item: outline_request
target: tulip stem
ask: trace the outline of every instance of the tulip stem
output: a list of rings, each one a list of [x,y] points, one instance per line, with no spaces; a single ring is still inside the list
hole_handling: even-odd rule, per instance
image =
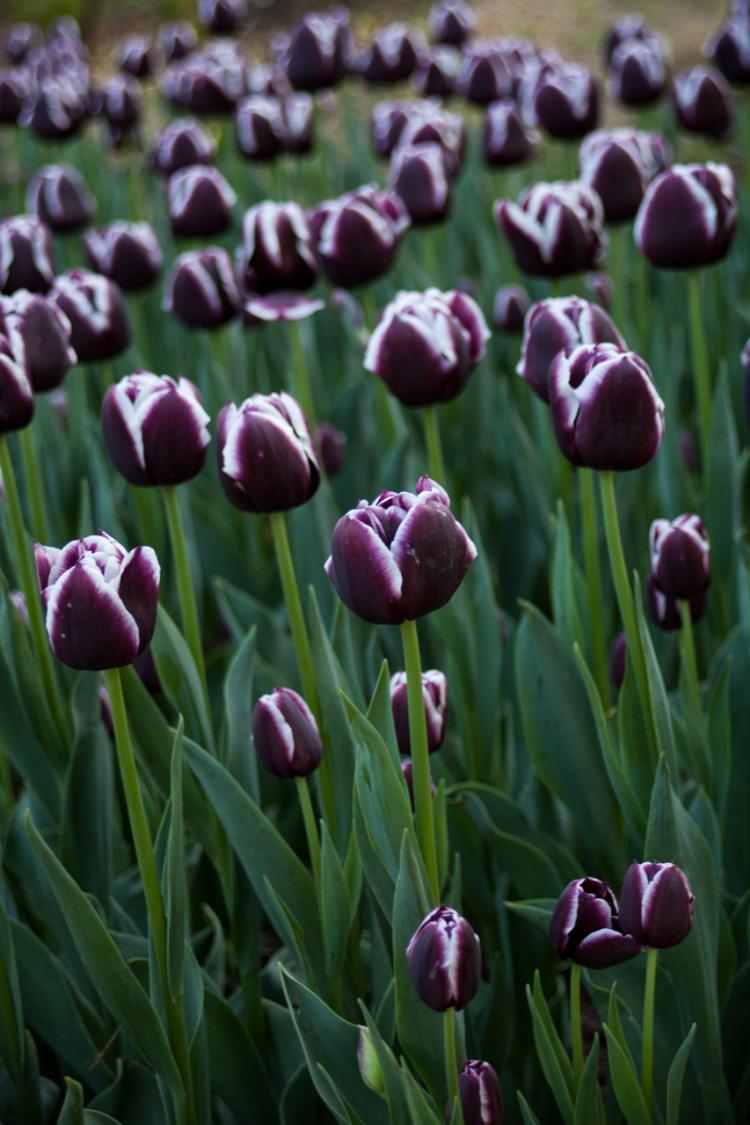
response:
[[[317,888],[320,884],[320,845],[316,821],[306,777],[296,777],[296,784],[298,797],[303,819],[314,880]]]
[[[626,631],[628,658],[631,658],[650,747],[655,761],[658,755],[658,746],[644,654],[633,595],[627,570],[619,527],[613,473],[605,470],[599,474],[600,490],[611,571],[621,618]]]
[[[429,890],[433,907],[439,904],[439,882],[429,761],[428,741],[422,679],[419,640],[416,622],[408,619],[401,625],[401,632],[407,678],[409,732],[412,760],[412,772],[417,834],[429,881]]]
[[[447,478],[443,458],[437,409],[434,405],[423,408],[423,419],[425,440],[427,449],[430,476],[438,483],[447,486]]]
[[[25,599],[32,643],[38,665],[45,698],[50,709],[59,738],[60,748],[66,748],[68,725],[53,667],[52,655],[45,628],[39,584],[35,570],[32,548],[25,527],[12,458],[5,438],[0,435],[0,470],[5,492],[18,579]]]
[[[627,302],[628,289],[627,280],[625,245],[627,227],[623,224],[618,224],[610,229],[611,265],[611,276],[613,284],[613,292],[612,296],[615,321],[622,334],[626,336],[628,327]]]
[[[317,426],[315,406],[311,380],[302,339],[301,328],[299,321],[294,321],[289,324],[292,345],[293,361],[293,384],[295,396],[306,418],[314,444],[317,444]]]
[[[19,433],[24,477],[31,518],[30,522],[32,535],[38,541],[45,544],[49,542],[47,519],[43,490],[41,484],[31,425],[28,425]]]
[[[455,1011],[453,1007],[449,1007],[444,1013],[443,1019],[444,1029],[444,1055],[447,1087],[449,1103],[452,1109],[456,1106],[459,1095],[457,1054],[456,1045],[455,1020]],[[460,1114],[459,1120],[463,1121],[463,1115]]]
[[[637,254],[636,287],[637,315],[636,319],[638,350],[640,355],[647,356],[650,336],[647,340],[650,311],[650,285],[649,264],[644,255],[639,252]]]
[[[651,1115],[653,1091],[653,1064],[654,1018],[656,975],[658,958],[658,949],[649,948],[647,954],[643,1012],[642,1065],[642,1088],[647,1110]]]
[[[702,459],[704,468],[708,463],[708,449],[711,407],[711,394],[709,370],[709,361],[701,301],[701,273],[697,270],[689,270],[687,276],[691,346]]]
[[[166,1011],[171,1043],[183,1085],[183,1098],[179,1099],[179,1120],[195,1125],[192,1091],[192,1079],[183,1008],[180,996],[173,997],[170,990],[167,966],[167,927],[160,881],[140,787],[123,694],[119,667],[103,672],[111,710],[119,768],[130,827],[143,887],[158,973]]]
[[[581,467],[578,471],[582,515],[591,641],[593,669],[594,677],[603,704],[606,709],[608,694],[607,665],[602,594],[602,584],[599,551],[599,536],[593,471]]]
[[[681,618],[681,646],[683,663],[691,699],[695,712],[695,717],[700,719],[702,712],[701,697],[693,632],[691,608],[689,600],[680,599],[678,604]]]
[[[573,1064],[576,1088],[579,1084],[584,1067],[583,1040],[581,1014],[581,969],[578,964],[572,963],[570,971],[570,1018]]]
[[[165,510],[176,571],[179,602],[183,626],[188,646],[196,666],[206,700],[208,700],[208,691],[199,619],[191,572],[186,539],[179,499],[176,488],[171,486],[162,489]]]

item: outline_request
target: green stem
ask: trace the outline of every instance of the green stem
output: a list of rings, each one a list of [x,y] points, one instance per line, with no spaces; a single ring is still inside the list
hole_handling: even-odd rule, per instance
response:
[[[650,312],[650,278],[648,261],[643,254],[637,251],[636,286],[637,314],[636,318],[637,326],[637,341],[639,354],[647,358],[648,346],[650,340],[648,331]]]
[[[458,1105],[459,1113],[459,1120],[464,1121],[460,1106],[458,1080],[458,1067],[456,1045],[455,1020],[455,1009],[451,1007],[444,1012],[443,1020],[444,1032],[444,1055],[446,1079],[449,1103],[452,1107]]]
[[[188,645],[196,665],[206,699],[208,699],[208,692],[200,626],[195,594],[192,579],[187,545],[178,494],[175,487],[163,487],[162,492],[170,540],[175,563],[179,601],[183,627]]]
[[[570,1017],[573,1063],[576,1087],[579,1083],[583,1072],[584,1064],[583,1042],[581,1012],[581,969],[578,964],[572,963],[570,973]]]
[[[595,496],[593,471],[585,468],[578,469],[583,527],[587,585],[594,679],[597,685],[602,702],[606,709],[608,699],[608,683],[601,572],[599,552],[599,532]]]
[[[407,678],[408,711],[413,783],[417,834],[428,877],[430,894],[433,906],[439,904],[439,885],[427,732],[422,680],[419,640],[416,622],[408,619],[401,625],[401,632]]]
[[[658,949],[648,948],[647,957],[643,1009],[642,1062],[642,1088],[647,1110],[651,1115],[653,1095],[653,1058],[655,993],[658,953]]]
[[[18,579],[26,602],[32,644],[39,667],[44,694],[50,708],[54,724],[58,733],[61,747],[66,747],[68,725],[53,667],[52,655],[47,636],[42,611],[42,604],[33,556],[33,551],[26,532],[13,464],[6,439],[0,435],[0,467],[5,491]]]
[[[311,379],[303,345],[300,322],[294,321],[289,324],[292,345],[293,361],[293,369],[292,384],[294,388],[294,394],[305,415],[314,443],[317,431],[316,413]]]
[[[696,717],[700,719],[702,715],[702,706],[693,631],[691,608],[688,600],[680,600],[679,605],[681,620],[681,652],[689,690]]]
[[[709,360],[701,302],[701,273],[696,269],[688,271],[687,276],[691,346],[701,452],[703,466],[707,465],[711,406],[711,395],[709,365]]]
[[[617,513],[613,473],[601,471],[599,478],[606,537],[613,581],[620,613],[627,637],[628,658],[632,663],[653,760],[658,758],[658,746],[644,655],[633,596],[626,565],[622,544]]]
[[[304,824],[312,870],[316,886],[319,886],[320,878],[320,845],[316,821],[306,777],[297,777],[295,781]]]
[[[627,334],[628,324],[628,281],[626,267],[625,240],[628,228],[623,224],[618,224],[610,228],[609,235],[611,251],[611,278],[613,285],[613,308],[616,325],[625,336]]]
[[[19,432],[24,477],[31,516],[31,533],[36,540],[45,544],[49,542],[49,538],[45,502],[34,444],[32,429],[30,425]]]
[[[430,475],[437,483],[447,486],[447,478],[443,458],[437,410],[436,406],[428,406],[422,410],[425,440],[427,450]]]

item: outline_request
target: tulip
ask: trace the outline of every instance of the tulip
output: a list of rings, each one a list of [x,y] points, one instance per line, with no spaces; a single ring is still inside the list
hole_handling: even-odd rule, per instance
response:
[[[292,86],[297,89],[313,92],[337,85],[349,69],[352,49],[351,36],[348,24],[348,15],[344,9],[338,8],[325,13],[308,13],[293,26],[283,42],[279,58]]]
[[[444,741],[447,717],[448,689],[447,680],[443,672],[433,669],[422,673],[422,690],[426,720],[429,754],[438,751]],[[409,729],[407,683],[406,672],[400,671],[391,676],[390,687],[391,709],[400,753],[407,757],[412,753]]]
[[[417,112],[409,115],[400,134],[397,149],[401,149],[426,144],[438,145],[443,151],[446,172],[449,178],[454,178],[460,170],[464,157],[466,138],[465,123],[459,114],[433,108],[430,112]]]
[[[489,1062],[477,1060],[468,1060],[463,1064],[458,1077],[458,1087],[464,1125],[503,1125],[504,1115],[502,1091],[496,1072]],[[446,1108],[446,1122],[451,1121],[450,1106]]]
[[[672,521],[657,519],[651,525],[649,537],[650,569],[652,579],[661,592],[671,599],[691,600],[705,593],[710,583],[710,544],[702,521],[697,515],[685,514]]]
[[[158,173],[168,177],[178,170],[193,165],[211,165],[215,159],[216,145],[212,137],[193,118],[182,118],[169,123],[160,134],[150,160]]]
[[[402,773],[407,789],[412,810],[416,808],[415,798],[413,770],[413,764],[410,758],[402,758],[400,762]],[[433,798],[438,793],[430,773],[429,778],[430,793]]]
[[[653,949],[664,949],[679,945],[692,929],[694,896],[684,872],[673,863],[644,862],[631,864],[624,877],[620,900],[620,921],[624,928],[640,943]]]
[[[411,117],[430,113],[433,107],[432,103],[426,101],[384,100],[374,106],[371,116],[371,130],[373,145],[376,153],[383,158],[389,158],[399,142],[402,131]]]
[[[404,23],[395,22],[378,29],[375,33],[372,43],[358,63],[358,69],[365,81],[371,84],[393,83],[405,80],[413,73],[421,50],[423,46],[408,27]]]
[[[706,47],[706,53],[713,63],[729,82],[744,85],[750,82],[750,21],[736,14],[723,23],[711,37]]]
[[[261,696],[254,706],[252,716],[252,735],[255,748],[262,765],[271,773],[280,778],[299,778],[306,777],[317,769],[322,759],[323,747],[315,717],[303,699],[295,692],[288,688],[276,688],[272,693]]]
[[[211,34],[222,35],[231,35],[236,31],[247,15],[247,5],[246,0],[198,0],[198,18]]]
[[[198,37],[195,28],[188,22],[184,20],[179,20],[162,24],[159,29],[159,41],[162,52],[166,60],[170,62],[184,58],[198,46]]]
[[[373,503],[362,501],[338,521],[333,531],[331,555],[325,565],[326,572],[339,596],[348,608],[365,620],[377,624],[401,624],[437,610],[451,599],[476,556],[476,548],[460,524],[451,513],[447,493],[426,476],[417,482],[416,493],[382,492]]]
[[[507,60],[496,44],[490,43],[476,44],[466,52],[463,68],[459,77],[459,90],[472,103],[483,106],[511,96],[513,92],[513,78]]]
[[[441,221],[447,216],[451,202],[450,184],[447,176],[445,155],[441,145],[433,143],[411,145],[399,145],[393,154],[391,162],[390,183],[403,202],[411,220],[416,225],[430,225]]]
[[[294,155],[304,155],[310,153],[313,148],[314,114],[315,104],[311,96],[305,93],[286,94],[282,101],[284,152]]]
[[[284,122],[281,102],[278,98],[255,94],[241,100],[237,106],[235,123],[238,150],[247,157],[257,160],[271,160],[284,151]]]
[[[461,59],[458,51],[451,47],[438,45],[421,54],[412,77],[412,83],[416,91],[424,98],[437,98],[442,99],[450,97],[456,90]]]
[[[621,687],[625,677],[627,666],[627,637],[625,632],[620,632],[615,638],[610,649],[609,666],[609,678],[613,687],[617,690]]]
[[[140,79],[148,77],[153,69],[153,46],[149,36],[138,34],[125,37],[116,47],[113,53],[115,65],[122,71],[131,76]]]
[[[662,36],[640,14],[631,13],[617,18],[610,24],[604,37],[603,48],[605,62],[609,64],[618,49],[623,45],[630,43],[640,43],[650,45],[657,45],[664,51],[665,44]]]
[[[46,140],[62,140],[73,136],[81,129],[88,112],[87,101],[76,83],[66,74],[41,78],[35,90],[25,104],[19,117],[19,124]]]
[[[36,24],[28,22],[19,22],[12,25],[5,36],[3,42],[3,49],[6,57],[11,64],[15,65],[23,63],[32,50],[41,46],[43,41],[43,33],[40,27]]]
[[[555,907],[550,924],[550,939],[559,957],[571,960],[575,964],[591,969],[607,968],[630,959],[642,952],[642,946],[623,924],[614,893],[606,882],[590,876],[572,880],[564,889]]]
[[[358,1029],[359,1033],[357,1052],[357,1062],[361,1078],[368,1088],[385,1097],[385,1081],[376,1050],[373,1044],[369,1029],[363,1025],[359,1025]]]
[[[209,417],[202,406],[198,389],[183,376],[178,380],[138,370],[107,389],[103,399],[101,414],[104,441],[115,467],[132,484],[139,486],[171,486],[190,480],[202,469],[210,438],[207,426]]]
[[[370,337],[365,355],[364,366],[384,381],[390,391],[406,406],[429,406],[455,398],[465,386],[472,372],[483,356],[489,332],[481,311],[472,298],[458,291],[443,293],[436,289],[429,289],[424,293],[402,292],[388,305]]]
[[[15,124],[18,120],[25,102],[30,96],[32,89],[32,79],[27,70],[20,67],[0,71],[0,124]]]
[[[321,463],[326,477],[332,478],[338,475],[344,468],[346,454],[347,438],[345,434],[330,424],[324,422],[317,427],[316,436],[316,446],[319,451]]]
[[[687,430],[682,430],[678,437],[678,447],[682,463],[689,473],[694,474],[698,472],[699,466],[699,459],[697,445],[693,433]]]
[[[522,331],[526,315],[530,305],[530,299],[526,290],[519,285],[509,284],[498,289],[495,298],[493,306],[493,326],[501,332],[510,333],[517,333]]]
[[[436,43],[448,44],[455,47],[461,47],[469,40],[473,33],[476,25],[476,17],[471,7],[462,0],[441,0],[430,8],[428,23],[430,39]]]
[[[611,308],[615,291],[614,283],[610,275],[602,271],[594,271],[586,274],[584,278],[587,292],[605,311],[609,312]]]
[[[224,492],[231,503],[242,511],[261,513],[276,513],[285,511],[306,503],[316,493],[320,480],[320,471],[306,420],[298,404],[289,394],[283,393],[267,395],[254,394],[238,406],[229,402],[218,415],[216,430],[219,476]]]
[[[521,355],[516,371],[543,401],[549,402],[549,374],[553,361],[560,352],[568,353],[581,344],[613,344],[625,349],[625,342],[609,315],[599,306],[578,297],[563,297],[543,300],[533,305],[526,317]]]
[[[510,99],[502,99],[487,106],[482,135],[482,143],[484,158],[489,166],[507,167],[522,163],[532,156],[538,144],[538,135],[524,123],[515,102]]]
[[[99,113],[107,120],[113,144],[118,145],[134,133],[140,121],[142,109],[140,88],[134,79],[125,75],[115,75],[107,81],[100,93]]]
[[[177,258],[167,282],[164,304],[165,310],[172,312],[189,328],[215,329],[227,323],[236,316],[242,303],[230,257],[225,250],[217,247],[209,247],[201,250],[185,252]]]
[[[96,204],[78,171],[70,165],[44,165],[30,180],[27,195],[27,207],[55,232],[66,232],[75,230],[90,223],[96,211]]]
[[[587,68],[576,64],[557,64],[541,68],[535,78],[524,84],[521,97],[526,117],[552,137],[565,140],[580,138],[595,128],[599,117],[599,90],[597,80]]]
[[[730,169],[724,164],[706,164],[674,165],[659,175],[648,187],[638,212],[634,232],[637,247],[655,267],[667,269],[681,269],[709,265],[721,260],[727,253],[736,231],[737,205],[734,178]]]
[[[701,134],[720,141],[731,131],[735,113],[735,102],[727,82],[719,72],[712,67],[698,66],[676,75],[673,82],[673,95],[678,121],[688,131]]]
[[[317,269],[309,224],[304,211],[295,203],[277,203],[269,200],[251,207],[244,215],[242,225],[242,241],[238,253],[238,267],[243,283],[249,292],[264,294],[286,290],[305,291],[316,281]]]
[[[667,66],[662,50],[657,46],[635,40],[629,40],[622,43],[615,51],[611,61],[609,73],[609,85],[612,96],[626,105],[636,107],[649,104],[658,99],[664,90],[667,80]]]
[[[429,913],[412,936],[406,951],[411,979],[421,1000],[434,1011],[443,1012],[450,1008],[460,1011],[472,1000],[478,990],[481,973],[481,956],[480,939],[467,920],[450,907],[440,905]]]
[[[20,290],[11,297],[0,300],[0,332],[5,331],[10,336],[17,334],[23,348],[26,371],[34,393],[44,393],[55,389],[61,384],[66,374],[77,363],[77,356],[70,344],[71,328],[69,320],[57,305],[39,295]]]
[[[174,105],[200,115],[225,115],[231,113],[242,96],[247,93],[248,85],[247,64],[237,45],[221,42],[209,43],[200,50],[192,53],[186,58],[169,65],[161,80],[161,90],[165,97]]]
[[[196,165],[177,170],[169,179],[167,189],[169,218],[173,232],[177,235],[192,237],[210,237],[228,229],[231,224],[232,212],[237,196],[221,173],[215,168],[202,165]]]
[[[603,209],[599,197],[587,186],[579,182],[537,183],[525,189],[516,203],[505,200],[496,202],[494,212],[496,222],[509,242],[519,268],[528,274],[555,277],[596,267],[602,259],[605,241],[602,231]]]
[[[80,363],[99,362],[113,358],[129,346],[131,339],[131,329],[126,306],[118,286],[107,278],[85,269],[74,269],[58,277],[48,297],[64,314],[71,324],[71,343]]]
[[[0,293],[11,294],[20,289],[36,292],[46,292],[53,282],[55,274],[51,233],[48,227],[34,215],[18,215],[0,222]]]
[[[114,281],[125,291],[136,291],[150,286],[160,273],[163,262],[163,255],[153,228],[146,222],[116,221],[104,227],[90,231],[84,237],[84,249],[91,266],[98,272]]]
[[[651,575],[648,577],[646,591],[648,608],[654,623],[664,631],[671,632],[679,630],[682,626],[683,622],[680,603],[677,599],[670,597],[663,593],[656,584]],[[697,624],[705,615],[708,603],[707,595],[703,594],[690,599],[687,603],[689,607],[691,624]]]
[[[3,434],[25,428],[30,422],[34,413],[34,399],[32,386],[27,373],[23,345],[17,333],[11,330],[9,336],[0,331],[0,440]]]
[[[660,134],[622,128],[591,133],[581,144],[579,156],[581,180],[595,190],[602,200],[606,222],[613,223],[625,222],[635,217],[648,185],[654,177],[668,166],[670,157],[668,145]]]
[[[62,662],[75,669],[102,670],[129,665],[150,643],[156,622],[160,569],[155,553],[150,547],[137,547],[129,552],[105,532],[68,543],[63,549],[36,545],[37,573],[46,615],[46,626],[53,652]]]
[[[323,269],[333,284],[347,289],[364,285],[388,272],[393,264],[400,242],[409,224],[409,218],[403,203],[395,193],[382,190],[373,185],[366,185],[335,199],[319,205],[309,215],[317,256]]]

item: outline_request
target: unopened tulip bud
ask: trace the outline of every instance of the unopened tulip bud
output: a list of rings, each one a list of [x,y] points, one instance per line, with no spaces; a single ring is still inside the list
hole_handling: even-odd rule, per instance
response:
[[[373,1045],[371,1034],[366,1026],[360,1025],[357,1052],[357,1059],[360,1075],[364,1083],[372,1090],[381,1096],[385,1096],[385,1081],[376,1050]]]
[[[69,76],[62,74],[42,78],[37,85],[35,90],[26,102],[19,117],[19,123],[40,137],[46,140],[60,140],[71,137],[80,130],[88,114],[88,104],[77,82],[71,80]]]
[[[737,219],[737,201],[734,177],[728,166],[721,164],[674,165],[660,174],[650,185],[639,208],[633,233],[638,247],[652,265],[667,269],[697,268],[717,262],[726,255],[735,235]]]
[[[34,215],[18,215],[0,221],[0,293],[11,294],[20,289],[36,292],[46,292],[52,284],[55,274],[51,233],[49,227]]]
[[[198,18],[208,31],[215,35],[231,35],[237,30],[247,14],[247,5],[246,0],[198,0]]]
[[[344,467],[346,454],[347,438],[345,434],[330,424],[325,422],[318,425],[316,442],[325,475],[329,478],[337,476]]]
[[[27,196],[27,207],[53,230],[59,232],[72,231],[90,223],[96,211],[96,204],[78,171],[69,165],[47,165],[40,169],[30,180]]]
[[[713,63],[729,82],[744,85],[750,82],[750,20],[740,15],[733,15],[718,28],[707,44],[706,53]]]
[[[512,96],[514,86],[513,77],[507,60],[496,44],[492,43],[476,44],[468,50],[465,55],[463,68],[459,77],[459,90],[472,103],[483,106]]]
[[[651,576],[660,590],[670,598],[690,600],[706,592],[710,582],[710,545],[703,522],[697,515],[685,514],[672,521],[657,519],[651,525],[649,539],[650,567]]]
[[[438,45],[427,51],[420,57],[412,78],[412,84],[421,97],[446,99],[456,91],[461,59],[460,53],[452,47]]]
[[[623,922],[614,893],[606,882],[591,876],[572,880],[562,892],[553,913],[550,925],[550,939],[559,957],[590,969],[608,968],[633,958],[642,952],[642,945]]]
[[[610,650],[609,661],[609,678],[612,685],[615,689],[619,689],[624,681],[627,667],[627,638],[626,633],[622,632],[615,637]]]
[[[516,203],[505,200],[496,202],[494,212],[497,223],[509,243],[519,268],[527,274],[555,277],[597,267],[603,256],[605,241],[602,231],[604,215],[601,201],[596,193],[580,182],[537,183],[524,190]]]
[[[171,63],[164,73],[161,82],[162,94],[174,105],[191,113],[208,116],[227,115],[233,112],[238,101],[248,90],[247,64],[239,47],[231,42],[215,41],[192,53],[182,60]]]
[[[646,590],[646,598],[649,611],[655,624],[664,631],[671,632],[679,630],[682,625],[681,604],[678,599],[668,596],[659,588],[649,573]],[[705,615],[709,603],[705,593],[696,596],[688,601],[691,622],[696,625]]]
[[[242,220],[242,240],[238,253],[238,267],[243,284],[248,292],[264,294],[282,291],[304,291],[314,284],[317,276],[317,266],[313,249],[312,234],[306,214],[296,203],[279,203],[269,200],[249,208]]]
[[[504,1117],[503,1098],[498,1076],[489,1062],[477,1060],[467,1060],[459,1072],[458,1081],[459,1095],[464,1125],[503,1125]],[[446,1109],[446,1122],[451,1121],[450,1104]]]
[[[374,185],[366,185],[337,199],[326,202],[313,209],[309,217],[315,241],[317,254],[323,269],[333,284],[346,288],[364,285],[388,272],[393,264],[398,248],[409,223],[408,213],[399,197],[393,192],[381,190]]]
[[[437,145],[443,150],[446,174],[452,180],[458,175],[464,159],[466,142],[466,128],[462,117],[456,113],[432,107],[431,111],[417,112],[409,115],[399,136],[397,150],[428,144]]]
[[[566,353],[583,344],[610,343],[624,349],[625,342],[608,314],[598,305],[575,296],[545,299],[533,305],[526,318],[521,356],[516,371],[543,401],[549,402],[549,373],[553,362],[560,352]]]
[[[9,336],[17,333],[22,341],[26,370],[35,393],[44,393],[58,388],[67,373],[77,363],[77,356],[70,343],[71,327],[69,320],[57,305],[40,295],[21,290],[0,302],[0,333],[5,322]]]
[[[486,163],[492,166],[507,167],[523,163],[533,155],[538,143],[538,134],[525,124],[514,101],[509,98],[491,103],[487,107],[482,136],[483,153]]]
[[[242,154],[254,160],[263,161],[272,160],[285,150],[285,131],[282,104],[279,98],[255,94],[241,100],[237,106],[235,122],[237,143],[237,147]]]
[[[521,285],[510,284],[502,287],[497,291],[493,307],[493,326],[501,332],[510,333],[518,333],[523,330],[525,318],[530,306],[530,299],[528,293]]]
[[[413,72],[423,45],[413,31],[404,24],[396,22],[385,26],[376,30],[372,43],[358,63],[358,70],[365,81],[371,84],[395,83],[407,79]]]
[[[30,96],[33,88],[33,81],[31,76],[25,68],[17,67],[0,71],[0,124],[14,125],[18,120],[25,103]]]
[[[165,59],[169,62],[184,58],[192,52],[198,46],[198,37],[195,28],[188,22],[184,20],[180,20],[162,24],[159,29],[159,43]]]
[[[342,9],[335,9],[325,13],[308,13],[292,27],[284,43],[281,55],[281,61],[291,84],[296,89],[312,92],[336,86],[350,67],[352,49],[351,34],[348,24],[348,14]]]
[[[609,87],[611,95],[625,105],[635,107],[647,105],[658,99],[664,91],[667,81],[667,66],[663,51],[657,46],[635,40],[629,40],[622,43],[615,51],[612,57],[609,73]]]
[[[115,357],[125,350],[131,342],[131,328],[126,306],[118,286],[109,279],[85,269],[74,269],[58,277],[48,299],[56,304],[71,324],[71,344],[80,362],[101,362]]]
[[[159,275],[163,262],[163,254],[153,228],[147,222],[130,222],[121,220],[87,233],[84,237],[84,247],[88,260],[95,270],[114,281],[125,291],[141,290],[151,285]]]
[[[32,386],[27,373],[23,346],[17,334],[13,332],[10,336],[0,333],[0,435],[25,428],[31,420],[34,412],[34,399]]]
[[[579,158],[582,180],[597,192],[602,201],[606,221],[612,223],[627,221],[635,217],[648,185],[655,176],[669,165],[669,147],[659,134],[622,128],[591,133],[581,144]]]
[[[698,66],[688,71],[684,71],[676,75],[673,82],[673,97],[679,122],[686,130],[720,140],[731,131],[735,113],[735,101],[727,82],[719,72],[712,67]]]
[[[615,19],[607,28],[602,45],[605,62],[609,63],[617,49],[625,43],[631,43],[662,44],[662,37],[644,17],[636,13],[628,13]]]
[[[476,17],[471,7],[462,0],[441,0],[430,8],[428,23],[430,39],[436,43],[448,44],[457,47],[461,47],[472,37],[476,24]]]
[[[432,143],[405,146],[399,145],[394,152],[391,160],[390,183],[403,202],[412,222],[416,225],[431,225],[443,220],[450,210],[451,194],[444,151],[440,145]]]
[[[612,277],[602,270],[591,272],[586,274],[584,279],[587,292],[601,307],[605,311],[609,313],[613,305],[614,285]]]
[[[435,1011],[441,1012],[451,1008],[462,1010],[474,997],[479,987],[481,972],[481,954],[479,937],[465,918],[452,908],[440,905],[428,914],[412,937],[406,951],[411,979],[418,994],[424,1003]]]
[[[231,225],[232,212],[237,196],[224,177],[216,168],[200,165],[196,165],[178,170],[170,177],[167,188],[169,217],[172,230],[176,235],[191,237],[210,237],[223,232]]]
[[[306,777],[317,769],[322,759],[323,748],[316,720],[304,700],[295,692],[288,688],[277,688],[271,693],[260,697],[254,707],[252,715],[252,732],[253,742],[260,761],[269,772],[280,778]]]
[[[151,156],[151,162],[158,173],[168,177],[180,169],[199,164],[210,165],[215,160],[216,144],[212,137],[193,118],[182,118],[172,122],[161,132]]]
[[[215,329],[227,323],[237,315],[241,306],[241,299],[230,257],[225,250],[217,247],[208,247],[198,251],[188,251],[178,257],[168,278],[164,304],[166,311],[172,312],[189,328]]]
[[[673,863],[644,862],[631,864],[624,877],[620,900],[620,923],[642,945],[656,949],[670,948],[679,944],[686,938],[692,928],[694,896],[684,872]]]
[[[422,673],[422,690],[427,730],[428,752],[433,753],[440,749],[444,740],[447,719],[448,691],[447,680],[443,672],[433,669]],[[406,672],[397,672],[391,677],[390,688],[391,709],[400,753],[407,757],[411,755],[411,748],[408,711],[408,690]]]
[[[115,65],[122,71],[134,78],[142,79],[147,77],[151,74],[154,65],[153,52],[153,45],[149,36],[138,34],[125,37],[115,48],[113,53]]]
[[[526,84],[522,96],[522,103],[527,117],[552,137],[566,140],[580,138],[595,128],[599,117],[599,89],[597,80],[588,68],[576,64],[558,63],[552,66],[542,67],[536,77]]]

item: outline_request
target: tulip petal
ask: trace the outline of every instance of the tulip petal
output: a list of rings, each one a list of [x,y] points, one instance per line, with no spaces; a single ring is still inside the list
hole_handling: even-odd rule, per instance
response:
[[[325,564],[326,572],[338,594],[350,609],[366,620],[376,624],[400,624],[405,619],[400,604],[403,582],[401,572],[389,548],[374,529],[350,512],[336,523],[333,535],[331,556]]]
[[[94,560],[84,557],[62,575],[56,583],[45,591],[47,629],[54,654],[70,667],[86,670],[101,670],[129,665],[139,652],[139,631],[137,623],[112,584],[107,582]]]

